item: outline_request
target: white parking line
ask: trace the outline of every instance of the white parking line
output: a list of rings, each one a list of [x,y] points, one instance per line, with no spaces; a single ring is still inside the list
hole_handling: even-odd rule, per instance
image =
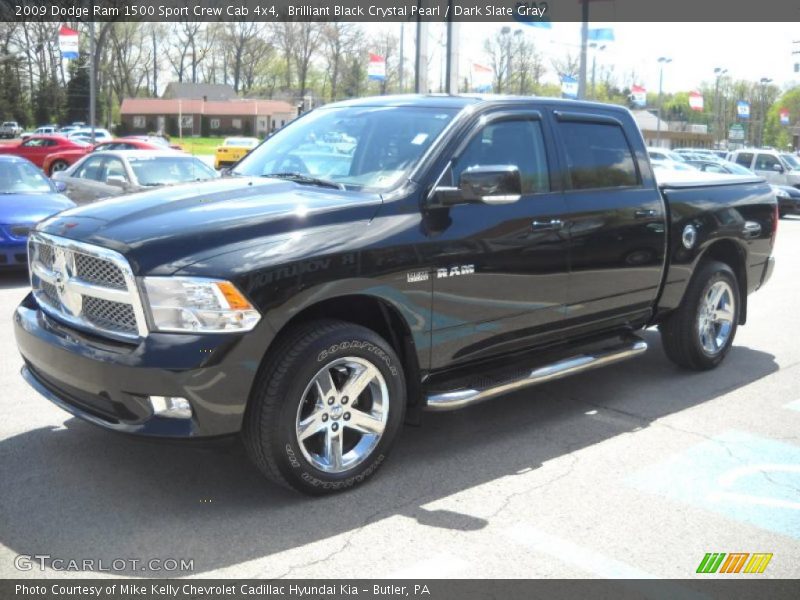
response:
[[[438,553],[425,558],[408,566],[384,576],[387,579],[438,579],[450,577],[459,572],[465,571],[470,567],[469,563],[465,560],[453,555],[444,553]]]

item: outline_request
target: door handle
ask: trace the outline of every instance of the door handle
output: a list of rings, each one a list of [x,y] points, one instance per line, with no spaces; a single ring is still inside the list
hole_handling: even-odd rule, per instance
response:
[[[637,219],[647,218],[651,218],[657,216],[657,211],[652,209],[648,209],[646,210],[636,210],[634,214]]]
[[[563,227],[563,221],[559,219],[552,219],[548,221],[542,221],[534,220],[531,225],[534,231],[559,230]]]

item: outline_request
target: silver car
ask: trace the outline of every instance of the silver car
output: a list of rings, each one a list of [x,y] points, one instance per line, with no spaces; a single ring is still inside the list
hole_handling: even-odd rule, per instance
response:
[[[196,157],[177,153],[171,150],[167,151],[120,150],[89,154],[64,171],[55,172],[53,180],[63,182],[66,186],[66,195],[76,203],[84,204],[111,197],[152,189],[156,187],[216,178],[220,175],[211,167]]]

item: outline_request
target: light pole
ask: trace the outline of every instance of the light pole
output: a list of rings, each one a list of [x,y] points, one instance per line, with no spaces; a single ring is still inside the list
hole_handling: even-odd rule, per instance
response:
[[[591,86],[591,99],[595,100],[596,98],[595,80],[596,68],[596,58],[597,52],[605,49],[607,45],[600,45],[596,42],[593,42],[588,45],[593,49],[592,56],[592,63]]]
[[[766,123],[766,87],[773,81],[771,78],[763,77],[760,79],[761,89],[761,95],[760,126],[758,132],[758,145],[759,147],[763,146],[763,140],[764,130]]]
[[[713,71],[715,75],[715,97],[714,101],[715,121],[715,137],[718,143],[721,141],[720,133],[721,125],[721,114],[719,99],[719,88],[720,78],[728,72],[726,68],[716,67]]]
[[[658,113],[657,134],[656,145],[660,146],[661,127],[663,99],[663,75],[664,65],[672,62],[671,58],[661,56],[657,60],[659,67],[659,83],[658,106]]]

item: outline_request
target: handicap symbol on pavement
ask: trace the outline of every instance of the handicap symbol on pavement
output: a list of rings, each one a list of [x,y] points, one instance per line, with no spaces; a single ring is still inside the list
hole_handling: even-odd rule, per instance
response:
[[[800,539],[800,447],[737,431],[728,431],[636,473],[627,481],[635,488],[717,513],[729,518],[754,525],[761,528]]]

